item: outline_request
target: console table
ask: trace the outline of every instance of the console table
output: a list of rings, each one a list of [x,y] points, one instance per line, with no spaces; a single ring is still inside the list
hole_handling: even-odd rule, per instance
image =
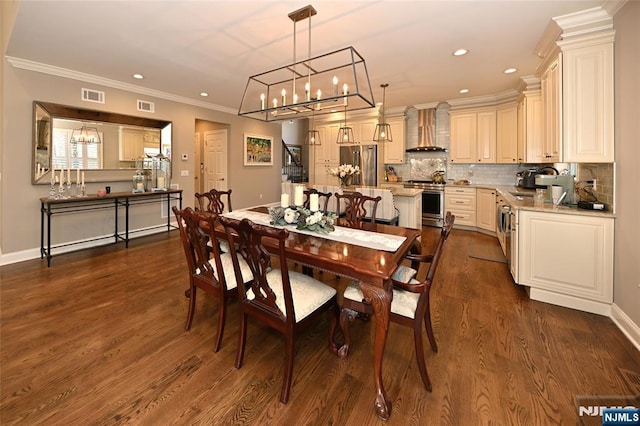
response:
[[[125,245],[128,249],[129,234],[136,231],[129,231],[129,211],[131,206],[159,202],[167,200],[167,223],[154,227],[167,227],[167,231],[177,227],[171,224],[171,201],[176,199],[179,203],[179,208],[182,209],[182,189],[170,189],[165,191],[155,192],[133,193],[129,192],[111,193],[101,197],[94,195],[83,197],[74,197],[63,199],[40,198],[41,206],[41,258],[47,257],[47,266],[50,266],[52,256],[52,248],[58,248],[98,240],[113,238],[115,243],[125,241]],[[113,209],[114,213],[114,235],[93,238],[79,242],[61,244],[51,247],[51,219],[53,215]],[[118,213],[119,207],[124,207],[125,215],[125,228],[123,233],[118,230]],[[46,218],[46,239],[45,236],[45,214]]]

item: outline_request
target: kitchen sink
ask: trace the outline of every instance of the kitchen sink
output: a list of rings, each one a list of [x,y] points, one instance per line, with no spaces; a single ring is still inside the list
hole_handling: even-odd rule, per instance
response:
[[[511,195],[518,197],[533,197],[534,195],[533,193],[527,192],[510,192]]]

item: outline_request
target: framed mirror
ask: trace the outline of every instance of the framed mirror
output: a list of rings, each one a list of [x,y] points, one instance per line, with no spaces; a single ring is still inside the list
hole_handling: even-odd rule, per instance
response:
[[[144,158],[152,157],[161,153],[170,160],[172,151],[172,122],[146,118],[35,101],[33,105],[33,135],[32,184],[45,184],[51,181],[51,171],[63,169],[88,170],[109,170],[136,169]]]

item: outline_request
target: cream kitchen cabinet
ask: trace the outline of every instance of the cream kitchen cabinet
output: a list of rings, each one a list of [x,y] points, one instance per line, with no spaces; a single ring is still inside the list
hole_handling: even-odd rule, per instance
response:
[[[377,123],[377,119],[369,119],[371,120],[356,121],[352,123],[347,123],[353,128],[356,144],[378,144],[373,139],[374,134]]]
[[[119,147],[119,161],[135,161],[144,155],[144,131],[134,129],[122,128],[120,132]]]
[[[518,122],[517,126],[518,136],[518,163],[542,163],[546,162],[543,155],[544,148],[543,119],[543,111],[541,94],[540,90],[524,91],[518,103]]]
[[[543,111],[543,123],[544,135],[543,139],[542,150],[533,154],[532,161],[549,163],[562,161],[561,156],[562,132],[562,101],[563,95],[562,80],[562,54],[559,54],[557,58],[545,69],[541,76],[542,101]]]
[[[529,295],[532,299],[608,316],[613,298],[613,253],[614,219],[610,217],[566,214],[559,213],[519,210],[518,215],[518,283],[529,287]]]
[[[477,188],[476,191],[476,223],[477,227],[486,231],[494,235],[496,231],[496,190]]]
[[[614,162],[614,34],[612,30],[604,34],[588,37],[582,37],[576,40],[565,40],[558,43],[562,50],[562,130],[563,162]]]
[[[340,182],[336,177],[329,175],[328,171],[339,166],[339,146],[336,142],[337,135],[339,128],[338,124],[316,126],[321,141],[321,145],[317,145],[313,147],[313,183],[319,185],[336,185]]]
[[[518,164],[518,107],[516,103],[499,106],[496,113],[496,121],[497,131],[496,142],[497,146],[496,151],[496,159],[497,163]]]
[[[488,109],[452,111],[450,114],[450,152],[449,161],[453,163],[496,163],[496,108],[486,108]]]
[[[391,129],[392,138],[392,142],[381,143],[383,152],[383,162],[386,164],[403,164],[405,161],[405,122],[404,117],[389,117],[386,119]]]
[[[457,227],[459,226],[466,227],[476,227],[476,189],[474,188],[457,186],[447,186],[445,189],[445,212],[450,211],[456,216],[454,225]]]

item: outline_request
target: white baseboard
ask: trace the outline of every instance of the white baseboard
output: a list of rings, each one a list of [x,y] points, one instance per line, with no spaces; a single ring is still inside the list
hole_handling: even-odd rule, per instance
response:
[[[636,348],[640,351],[640,327],[631,320],[632,319],[614,303],[612,307],[610,316],[612,320],[629,340],[633,343]]]
[[[54,257],[58,255],[83,249],[113,244],[115,240],[113,233],[109,235],[99,236],[95,237],[88,241],[82,240],[66,242],[61,244],[71,244],[66,246],[57,248],[52,248]],[[0,255],[0,266],[16,263],[28,260],[36,259],[40,257],[40,248],[34,248],[26,250]],[[129,239],[131,240],[136,238],[160,233],[167,232],[166,227],[155,227],[141,228],[129,231]],[[177,226],[175,219],[171,221],[172,226]],[[124,245],[124,241],[118,241]],[[97,240],[95,238],[105,238]]]
[[[537,288],[529,287],[528,291],[530,299],[544,302],[570,308],[605,316],[611,316],[611,304],[609,303],[601,302],[585,299]]]

